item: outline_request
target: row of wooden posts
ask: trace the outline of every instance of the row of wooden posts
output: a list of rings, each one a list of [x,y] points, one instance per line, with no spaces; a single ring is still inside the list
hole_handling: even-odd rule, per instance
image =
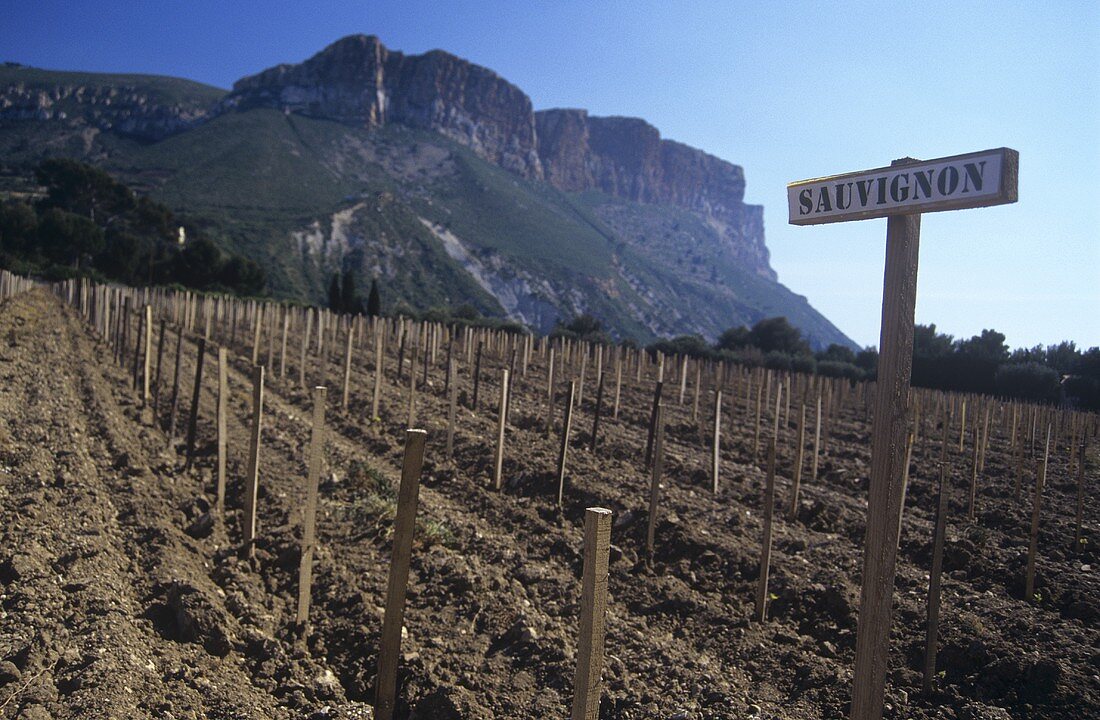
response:
[[[457,366],[462,355],[473,368],[470,409],[478,409],[482,362],[491,358],[502,365],[491,479],[494,488],[501,488],[506,430],[515,375],[527,376],[534,358],[547,362],[546,433],[554,428],[556,377],[570,377],[562,409],[562,431],[557,470],[557,502],[562,504],[574,408],[580,407],[588,366],[594,357],[596,390],[589,450],[596,451],[606,375],[615,370],[612,418],[619,418],[623,375],[654,379],[654,394],[648,423],[645,462],[651,472],[645,558],[653,557],[669,400],[662,397],[666,380],[679,383],[679,406],[685,403],[688,378],[694,376],[691,419],[698,423],[701,388],[708,383],[713,393],[710,480],[713,493],[720,490],[723,393],[743,399],[743,420],[753,419],[752,459],[760,461],[762,414],[771,410],[772,428],[767,438],[763,538],[754,619],[766,619],[778,445],[790,423],[792,397],[797,397],[797,439],[787,515],[797,517],[806,443],[808,408],[814,408],[814,436],[810,482],[817,481],[819,464],[841,408],[870,412],[875,385],[763,370],[613,347],[492,331],[394,319],[337,316],[318,310],[183,292],[113,288],[69,281],[59,289],[112,344],[121,363],[132,346],[134,382],[145,402],[159,403],[161,357],[168,325],[177,328],[176,367],[168,425],[170,438],[175,430],[180,348],[185,334],[197,334],[198,360],[187,434],[187,464],[191,465],[205,342],[214,339],[231,344],[251,334],[254,412],[244,503],[244,552],[250,552],[254,541],[259,442],[265,368],[274,369],[276,338],[279,346],[279,379],[284,379],[290,330],[301,331],[298,384],[305,388],[307,357],[311,344],[317,361],[314,412],[299,581],[298,623],[308,621],[310,579],[323,434],[328,357],[342,331],[344,339],[342,407],[348,407],[354,351],[373,338],[374,384],[370,414],[377,419],[387,339],[398,344],[397,382],[408,382],[407,427],[415,425],[418,382],[426,384],[430,367],[446,352],[444,394],[447,399],[446,455],[451,457],[458,393]],[[1050,453],[1063,443],[1071,472],[1076,462],[1078,489],[1075,542],[1080,541],[1084,486],[1085,449],[1099,429],[1094,414],[913,388],[910,395],[911,423],[907,451],[910,460],[915,445],[930,442],[938,423],[942,428],[939,492],[929,592],[925,684],[930,689],[935,666],[940,574],[946,519],[946,466],[949,428],[959,427],[958,450],[961,454],[969,430],[973,450],[967,520],[975,522],[978,479],[983,471],[990,435],[997,427],[1015,461],[1015,493],[1018,498],[1026,466],[1037,466],[1026,580],[1026,598],[1032,598],[1041,499]],[[376,692],[376,712],[392,713],[397,656],[419,475],[426,438],[424,431],[408,430]],[[593,507],[586,513],[584,598],[574,717],[595,717],[592,702],[598,705],[603,626],[610,513]],[[225,346],[219,348],[217,509],[225,507]],[[150,381],[154,307],[161,318],[155,377]],[[128,335],[135,314],[138,326],[136,340]],[[1046,428],[1041,463],[1037,443]],[[403,379],[406,353],[410,358],[408,380]],[[267,340],[267,363],[262,360],[263,338]],[[391,604],[398,619],[390,624]]]

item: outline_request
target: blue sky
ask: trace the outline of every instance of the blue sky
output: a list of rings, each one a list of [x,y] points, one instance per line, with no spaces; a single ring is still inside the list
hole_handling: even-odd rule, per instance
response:
[[[745,167],[748,202],[764,204],[767,241],[778,276],[861,344],[878,344],[886,220],[797,228],[786,223],[785,184],[800,179],[882,166],[900,157],[932,158],[1003,146],[1020,151],[1020,201],[1015,205],[924,215],[916,320],[967,338],[990,326],[1004,332],[1013,348],[1070,339],[1085,347],[1100,343],[1100,2],[961,3],[932,0],[905,5],[876,2],[415,2],[80,2],[7,3],[0,29],[0,58],[49,68],[170,74],[228,87],[235,79],[281,62],[299,62],[339,37],[354,33],[376,34],[392,49],[415,53],[439,47],[491,68],[529,93],[536,108],[584,107],[594,114],[641,116],[672,137]]]

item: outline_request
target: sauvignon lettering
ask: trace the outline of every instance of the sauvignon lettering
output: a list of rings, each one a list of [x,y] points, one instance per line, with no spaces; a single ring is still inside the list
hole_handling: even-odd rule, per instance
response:
[[[794,183],[788,186],[789,220],[794,224],[810,224],[877,217],[891,214],[935,211],[1013,202],[1015,198],[1015,152],[1004,148],[998,150],[837,176]],[[1004,181],[1007,153],[1013,153],[1010,159],[1013,174],[1009,198]]]

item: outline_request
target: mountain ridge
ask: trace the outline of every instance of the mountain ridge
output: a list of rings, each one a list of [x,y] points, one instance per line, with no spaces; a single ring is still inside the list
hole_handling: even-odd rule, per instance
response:
[[[855,345],[800,297],[777,282],[764,240],[762,207],[743,203],[745,180],[742,167],[664,137],[642,118],[595,117],[580,109],[535,110],[526,94],[494,72],[440,50],[412,56],[389,50],[374,36],[348,36],[300,63],[278,65],[238,80],[229,92],[177,78],[56,72],[0,65],[0,157],[17,165],[51,153],[75,156],[100,164],[180,209],[211,217],[212,236],[234,250],[255,254],[267,265],[276,295],[318,301],[329,273],[343,269],[392,281],[398,300],[418,309],[426,304],[472,302],[484,312],[513,316],[541,330],[578,312],[600,311],[615,334],[647,340],[655,336],[695,332],[711,339],[727,327],[777,314],[788,315],[817,348],[832,342]],[[405,276],[423,277],[432,299],[419,298]],[[426,277],[421,261],[442,275]],[[335,213],[345,213],[336,233]]]

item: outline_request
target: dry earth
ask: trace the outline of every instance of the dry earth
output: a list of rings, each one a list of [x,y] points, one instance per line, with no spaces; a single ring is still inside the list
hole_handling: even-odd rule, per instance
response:
[[[297,384],[297,351],[291,353],[285,381],[272,374],[267,391],[256,560],[237,559],[241,496],[251,408],[246,345],[231,347],[228,506],[224,522],[212,511],[215,389],[209,356],[201,399],[197,462],[185,471],[181,443],[164,435],[165,401],[155,423],[132,389],[130,375],[72,311],[41,289],[0,304],[0,718],[369,718],[407,396],[396,382],[396,353],[388,357],[380,422],[369,417],[373,369],[365,348],[356,358],[351,407],[339,411],[339,388],[330,391],[329,434],[321,494],[311,629],[303,640],[293,632],[301,510],[311,399]],[[862,407],[844,407],[816,482],[806,480],[796,519],[786,519],[795,412],[781,444],[769,621],[750,623],[760,547],[763,475],[752,458],[752,432],[741,397],[727,401],[721,492],[709,493],[706,411],[693,424],[690,405],[672,403],[655,563],[643,563],[648,476],[641,461],[653,381],[625,383],[621,418],[602,421],[598,453],[587,451],[595,392],[590,378],[576,422],[563,510],[555,507],[557,438],[543,434],[545,368],[540,362],[516,380],[501,493],[489,484],[500,359],[486,359],[478,413],[460,407],[454,462],[445,461],[442,358],[437,358],[418,411],[429,436],[401,662],[399,716],[421,718],[565,717],[572,695],[584,507],[600,504],[615,511],[602,718],[845,718],[853,655],[869,458],[869,425]],[[964,520],[970,451],[949,453],[951,494],[937,691],[927,696],[919,690],[938,443],[925,436],[916,449],[900,550],[886,716],[896,718],[1100,718],[1100,633],[1094,496],[1087,496],[1085,545],[1071,548],[1076,493],[1063,446],[1052,458],[1043,509],[1036,604],[1021,599],[1031,500],[1012,496],[1014,469],[1004,436],[994,434],[973,524]],[[181,411],[189,402],[196,347],[186,342],[181,371]],[[164,357],[169,380],[175,335],[170,334]],[[470,391],[468,367],[459,380]]]

